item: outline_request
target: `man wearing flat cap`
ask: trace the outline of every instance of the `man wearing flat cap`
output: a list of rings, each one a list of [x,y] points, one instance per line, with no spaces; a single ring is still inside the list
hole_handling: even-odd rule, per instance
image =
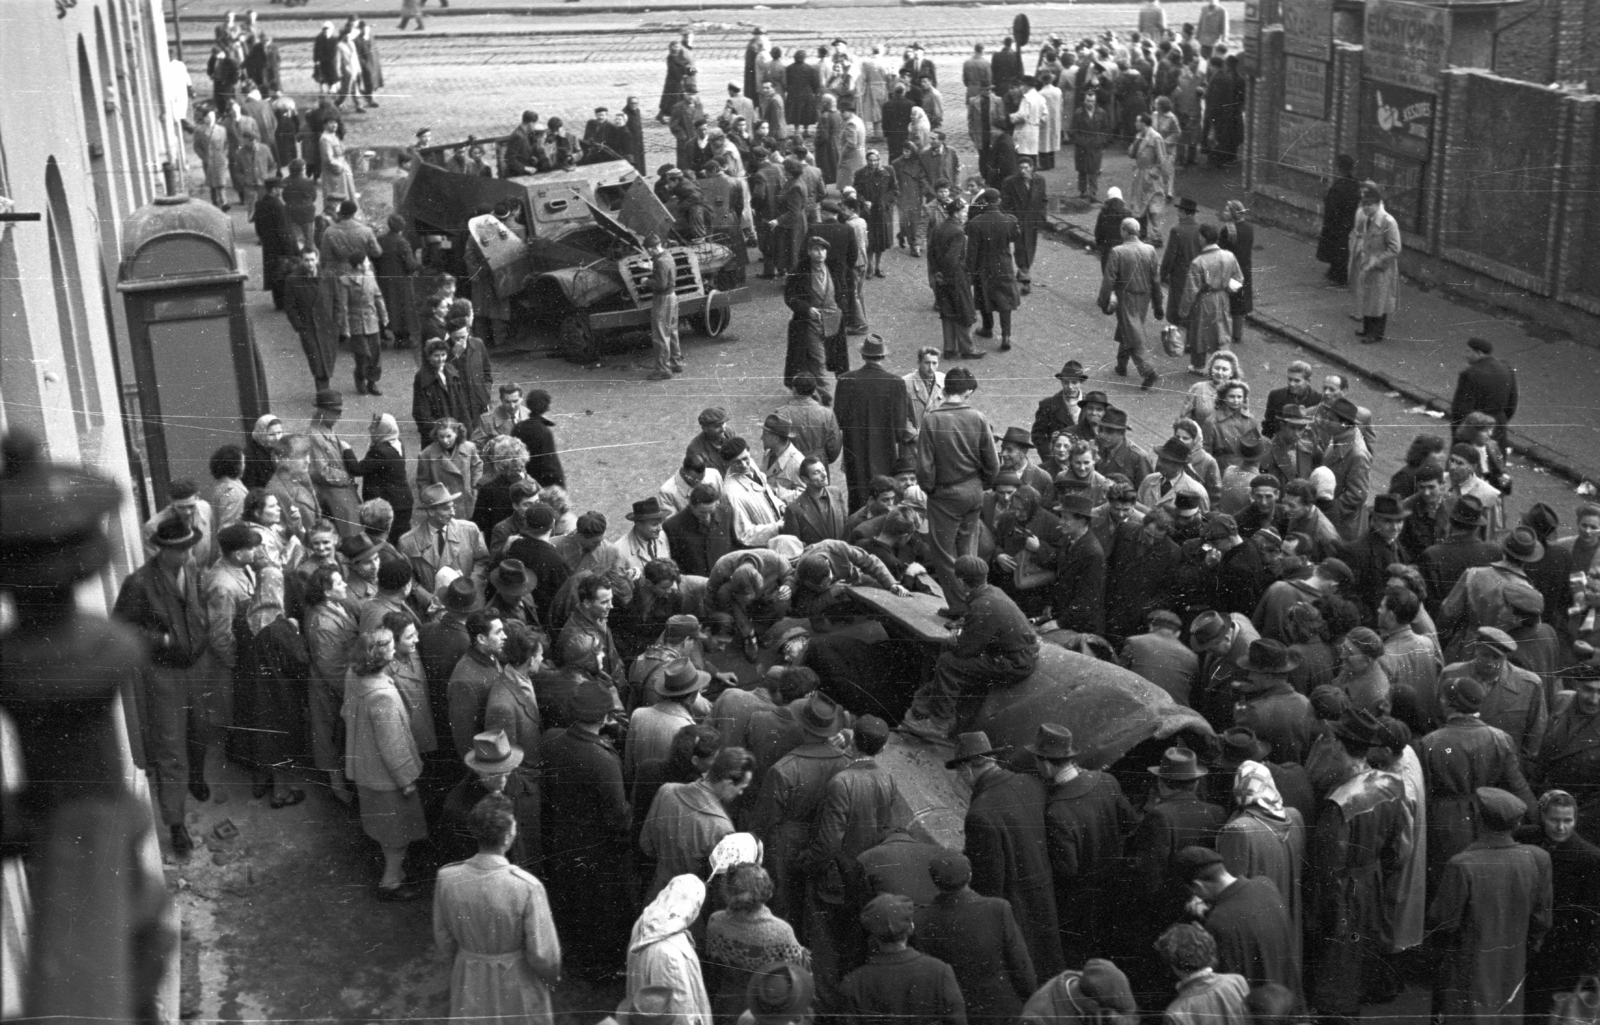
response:
[[[1474,790],[1479,786],[1494,786],[1513,793],[1530,805],[1534,800],[1511,737],[1502,730],[1485,722],[1480,715],[1486,689],[1469,675],[1442,682],[1440,693],[1444,724],[1418,740],[1416,749],[1424,780],[1427,803],[1427,876],[1433,890],[1446,863],[1482,835]]]
[[[1375,964],[1392,950],[1392,923],[1385,881],[1397,877],[1412,845],[1413,829],[1400,776],[1368,767],[1367,751],[1380,742],[1379,721],[1366,711],[1350,709],[1330,729],[1346,757],[1349,775],[1322,801],[1316,824],[1309,891],[1308,1001],[1324,1014],[1352,1020],[1360,1017],[1367,979],[1376,982]]]
[[[1453,680],[1471,678],[1482,687],[1485,695],[1480,710],[1484,722],[1505,731],[1511,738],[1524,765],[1536,765],[1549,717],[1543,684],[1538,676],[1511,663],[1510,656],[1516,652],[1518,643],[1502,630],[1489,625],[1476,629],[1465,649],[1469,659],[1447,665],[1440,677],[1439,686],[1445,689]]]
[[[1109,960],[1093,958],[1084,963],[1082,970],[1067,970],[1050,979],[1028,1000],[1021,1013],[1021,1020],[1028,1025],[1135,1025],[1140,1019],[1127,976]]]
[[[1444,1021],[1521,1022],[1529,951],[1537,951],[1552,922],[1552,867],[1550,853],[1538,847],[1515,842],[1511,835],[1528,810],[1521,797],[1493,787],[1478,787],[1474,794],[1483,835],[1446,864],[1428,914],[1429,934],[1442,953],[1435,985],[1434,1008]]]
[[[1497,425],[1494,432],[1495,440],[1503,447],[1507,444],[1506,425],[1516,414],[1519,397],[1515,369],[1495,355],[1493,342],[1475,336],[1467,341],[1467,366],[1459,374],[1451,405],[1450,416],[1452,427],[1459,427],[1470,412],[1481,412],[1493,417]]]
[[[861,912],[860,921],[868,935],[871,952],[866,964],[847,975],[841,985],[841,1015],[851,1021],[886,1021],[901,1019],[931,1025],[966,1025],[964,996],[949,964],[907,946],[914,927],[914,906],[910,898],[896,894],[881,894],[871,900]]]
[[[1002,898],[980,896],[969,887],[973,867],[965,856],[949,850],[935,857],[929,865],[930,876],[940,893],[930,906],[917,909],[914,917],[917,948],[951,966],[965,1001],[968,1025],[1000,1025],[1017,1021],[1023,1005],[1038,987],[1032,961],[1010,904]]]

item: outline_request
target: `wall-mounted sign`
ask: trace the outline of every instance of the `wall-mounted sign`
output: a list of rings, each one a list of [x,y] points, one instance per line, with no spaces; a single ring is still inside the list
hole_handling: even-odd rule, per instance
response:
[[[1285,34],[1285,53],[1325,61],[1329,59],[1332,39],[1333,7],[1332,0],[1281,0],[1281,10]]]
[[[1438,76],[1446,66],[1449,46],[1449,12],[1443,9],[1395,0],[1366,0],[1363,45],[1363,78],[1430,92],[1438,92]]]
[[[1327,80],[1329,63],[1324,60],[1315,60],[1285,54],[1284,110],[1309,117],[1321,118],[1326,117],[1328,102]]]
[[[1327,175],[1332,173],[1335,151],[1335,127],[1332,121],[1300,116],[1287,111],[1278,116],[1278,163],[1313,175]]]
[[[1363,144],[1386,152],[1419,161],[1427,161],[1430,157],[1432,133],[1438,98],[1433,94],[1403,87],[1368,81],[1363,85],[1360,131]]]

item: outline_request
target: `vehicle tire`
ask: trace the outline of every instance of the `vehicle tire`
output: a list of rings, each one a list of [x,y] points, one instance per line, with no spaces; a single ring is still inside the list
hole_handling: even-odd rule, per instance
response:
[[[716,338],[722,335],[731,321],[731,305],[713,306],[713,301],[717,294],[714,290],[707,293],[705,308],[693,317],[694,328],[708,337]]]
[[[559,341],[561,352],[567,359],[577,362],[592,362],[600,356],[597,339],[586,314],[580,311],[567,314],[561,321],[559,328]]]

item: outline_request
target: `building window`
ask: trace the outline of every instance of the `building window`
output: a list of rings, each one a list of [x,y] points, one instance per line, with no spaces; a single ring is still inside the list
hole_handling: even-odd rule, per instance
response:
[[[46,219],[49,255],[63,361],[82,459],[86,465],[99,465],[104,431],[104,418],[100,411],[98,376],[89,337],[84,289],[79,270],[79,251],[59,167],[53,157],[47,161],[46,184],[49,206]]]

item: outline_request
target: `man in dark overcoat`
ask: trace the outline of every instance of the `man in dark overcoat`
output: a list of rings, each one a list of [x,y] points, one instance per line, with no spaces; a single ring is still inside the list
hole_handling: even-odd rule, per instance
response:
[[[1235,697],[1234,720],[1238,726],[1249,728],[1268,749],[1268,756],[1273,762],[1298,764],[1302,762],[1317,734],[1315,717],[1309,699],[1296,691],[1289,682],[1289,675],[1301,665],[1301,656],[1275,639],[1267,638],[1251,642],[1246,656],[1237,663],[1240,671],[1232,686]]]
[[[789,272],[785,282],[784,301],[792,313],[787,332],[787,347],[783,379],[786,386],[792,385],[795,375],[802,372],[810,373],[818,381],[818,395],[825,404],[833,400],[826,384],[829,342],[844,332],[844,316],[839,283],[829,264],[830,241],[822,236],[811,236],[804,239],[804,254]]]
[[[982,323],[977,335],[982,338],[992,338],[996,313],[1001,327],[1000,351],[1009,351],[1012,341],[1011,313],[1020,306],[1021,293],[1012,248],[1020,243],[1020,229],[1016,219],[999,208],[1000,194],[995,189],[984,189],[974,205],[982,210],[969,220],[965,228],[968,241],[967,268],[973,279],[975,296]]]
[[[914,928],[914,905],[910,899],[900,894],[881,894],[869,902],[861,912],[860,922],[869,935],[872,952],[866,964],[852,972],[843,980],[840,1019],[853,1022],[882,1022],[903,1020],[921,1025],[966,1025],[963,996],[950,965],[907,947]]]
[[[1449,532],[1445,539],[1424,550],[1417,561],[1425,586],[1425,606],[1432,616],[1439,616],[1441,604],[1468,569],[1488,566],[1503,555],[1500,544],[1482,538],[1485,510],[1481,499],[1474,495],[1462,495],[1449,506]]]
[[[256,233],[261,248],[263,288],[272,294],[275,309],[282,309],[285,301],[285,285],[291,270],[295,265],[299,247],[295,237],[294,228],[282,198],[283,179],[274,175],[265,181],[263,194],[257,202],[253,216]]]
[[[1569,670],[1567,680],[1576,689],[1571,701],[1551,718],[1534,772],[1541,790],[1560,789],[1571,793],[1578,803],[1577,833],[1592,842],[1600,838],[1600,666],[1591,663]]]
[[[1056,909],[1065,964],[1072,965],[1106,952],[1113,904],[1121,890],[1116,884],[1124,852],[1123,840],[1134,820],[1133,811],[1115,778],[1106,772],[1081,768],[1071,730],[1057,723],[1045,723],[1039,726],[1035,743],[1025,748],[1035,759],[1037,772],[1048,788],[1045,814],[1049,854],[1054,882]]]
[[[872,334],[863,339],[860,351],[864,361],[862,367],[840,375],[834,410],[843,438],[843,455],[851,508],[858,508],[867,500],[871,479],[877,475],[891,475],[902,444],[909,444],[912,439],[910,431],[909,398],[903,379],[883,368],[888,349],[880,335]]]
[[[1506,425],[1516,414],[1518,403],[1518,386],[1515,371],[1510,365],[1493,355],[1493,343],[1485,339],[1475,337],[1468,340],[1468,366],[1460,372],[1452,401],[1450,417],[1453,426],[1458,427],[1469,412],[1482,412],[1494,418],[1497,425],[1493,433],[1497,442],[1503,447],[1507,444]]]
[[[314,388],[319,391],[327,388],[336,366],[339,353],[333,281],[320,274],[320,259],[315,249],[307,247],[301,250],[298,264],[286,279],[283,287],[285,315],[299,338],[313,377]]]
[[[1218,945],[1217,971],[1242,975],[1253,987],[1275,982],[1298,996],[1301,989],[1301,968],[1297,955],[1298,941],[1288,912],[1286,898],[1267,877],[1238,878],[1230,874],[1220,853],[1205,847],[1193,846],[1182,849],[1175,858],[1180,876],[1188,881],[1191,893],[1201,899],[1209,908],[1202,923]]]
[[[834,282],[840,307],[844,311],[860,310],[857,292],[857,277],[855,269],[863,264],[866,258],[856,232],[842,220],[843,209],[836,200],[826,199],[820,204],[821,220],[808,228],[807,238],[822,238],[828,242],[827,263]],[[846,337],[851,318],[847,314],[844,325],[825,338],[825,367],[837,374],[848,371],[849,365]],[[856,329],[859,334],[864,328],[864,323]]]
[[[1121,243],[1107,254],[1103,270],[1099,304],[1102,311],[1117,318],[1114,340],[1117,344],[1117,373],[1125,376],[1130,359],[1141,375],[1143,390],[1149,390],[1160,376],[1146,358],[1146,317],[1153,312],[1157,320],[1164,319],[1164,310],[1161,277],[1154,247],[1140,240],[1138,221],[1133,218],[1123,218],[1120,227]]]
[[[567,707],[575,722],[563,732],[548,734],[543,745],[542,825],[545,856],[543,864],[553,914],[563,941],[563,965],[567,974],[593,978],[608,977],[622,963],[634,911],[630,895],[629,806],[623,779],[621,757],[601,731],[613,707],[612,689],[588,679],[576,688]]]
[[[964,229],[966,221],[966,206],[958,200],[946,205],[946,215],[930,232],[928,238],[928,260],[933,272],[933,290],[943,335],[943,357],[947,359],[962,358],[981,358],[986,354],[973,346],[970,329],[976,318],[971,277],[966,269],[967,239]]]
[[[945,852],[935,857],[928,870],[939,893],[930,906],[916,910],[914,940],[916,948],[950,965],[965,1000],[968,1025],[1006,1025],[1019,1019],[1024,1004],[1038,986],[1031,958],[1011,905],[1004,898],[980,896],[968,886],[973,870],[968,858],[958,852]]]
[[[1060,382],[1060,391],[1039,401],[1030,432],[1030,438],[1036,451],[1047,454],[1050,450],[1053,437],[1059,431],[1073,431],[1079,423],[1083,393],[1081,385],[1089,378],[1078,360],[1067,360],[1054,377]]]
[[[1017,276],[1022,294],[1027,295],[1031,290],[1030,272],[1036,250],[1038,234],[1045,222],[1048,206],[1047,190],[1044,180],[1035,173],[1033,157],[1023,156],[1018,159],[1016,173],[1003,180],[999,187],[1002,209],[1017,220],[1019,231],[1015,253]]]
[[[965,853],[973,867],[972,888],[984,896],[1006,898],[1015,912],[1035,970],[1042,977],[1052,977],[1065,967],[1058,923],[1045,814],[1045,783],[1036,776],[1011,772],[999,764],[986,734],[964,733],[958,739],[956,757],[945,763],[972,792],[964,823]]]
[[[1133,941],[1146,950],[1157,935],[1180,916],[1189,895],[1187,884],[1176,869],[1175,854],[1191,845],[1215,849],[1217,836],[1227,817],[1225,809],[1202,799],[1197,785],[1209,770],[1200,764],[1195,752],[1181,746],[1165,750],[1161,763],[1147,770],[1156,777],[1156,791],[1136,829],[1129,836],[1125,846],[1132,886],[1126,922],[1139,932]]]

